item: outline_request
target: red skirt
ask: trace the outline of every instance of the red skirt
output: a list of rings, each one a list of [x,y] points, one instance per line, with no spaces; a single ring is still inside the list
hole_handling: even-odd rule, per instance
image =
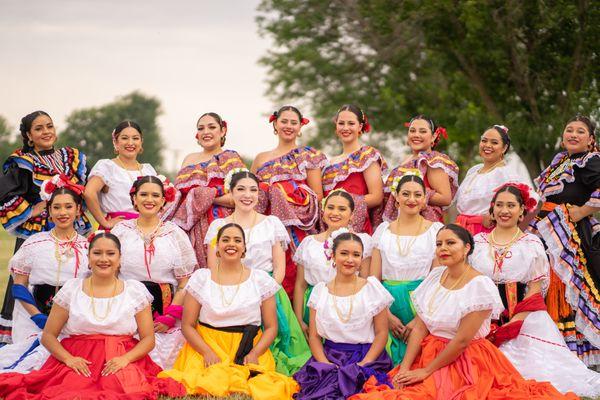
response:
[[[492,343],[485,339],[473,340],[455,361],[445,367],[439,369],[420,383],[400,389],[391,389],[385,385],[379,385],[375,379],[371,378],[364,384],[364,393],[352,396],[349,400],[500,400],[504,399],[523,400],[568,400],[579,399],[573,392],[563,395],[548,382],[539,382],[524,379],[505,356]],[[446,347],[449,341],[443,338],[430,335],[423,340],[421,355],[413,365],[411,369],[423,368],[432,362]],[[391,381],[398,371],[399,365],[387,374]]]
[[[156,376],[161,370],[147,355],[141,359],[131,363],[117,373],[106,376],[100,375],[106,361],[126,353],[139,342],[130,336],[84,335],[62,339],[61,343],[68,352],[75,356],[81,357],[91,362],[89,366],[91,377],[81,376],[51,355],[40,370],[25,374],[14,373],[0,374],[0,398],[7,400],[35,399],[40,400],[69,400],[73,399],[86,400],[138,400],[157,399],[160,394],[174,397],[186,395],[185,388],[177,382],[169,378],[157,378]]]

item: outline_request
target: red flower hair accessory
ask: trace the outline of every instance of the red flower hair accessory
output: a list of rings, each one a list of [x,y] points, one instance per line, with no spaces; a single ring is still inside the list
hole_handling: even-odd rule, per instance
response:
[[[439,139],[440,135],[442,137],[445,139],[448,139],[448,135],[446,130],[444,127],[440,126],[438,127],[437,127],[434,133]]]
[[[409,128],[411,124],[411,122],[405,122],[404,125],[404,127]]]
[[[537,206],[538,202],[536,198],[531,195],[531,189],[529,185],[522,183],[514,182],[510,182],[501,186],[494,190],[494,195],[500,191],[504,188],[508,186],[512,186],[519,190],[520,193],[523,200],[523,205],[527,213],[533,212]],[[493,203],[490,204],[493,206]]]
[[[302,126],[306,125],[311,121],[308,119],[303,117],[300,122],[300,123]]]
[[[222,120],[221,124],[222,128],[227,128],[227,122],[224,120]]]
[[[170,180],[163,175],[158,175],[157,178],[161,181],[163,185],[165,201],[167,202],[171,202],[175,200],[176,194],[176,189],[172,183],[171,184]]]
[[[366,114],[365,115],[363,111],[364,124],[363,122],[363,132],[366,133],[370,132],[371,130],[371,126],[369,122],[368,123],[368,118]]]
[[[277,111],[275,111],[270,115],[269,119],[269,123],[271,123],[277,120],[278,116],[278,115]]]
[[[66,188],[70,190],[79,196],[81,196],[84,191],[84,186],[73,183],[66,175],[62,174],[57,174],[50,179],[43,182],[40,189],[40,198],[45,201],[48,201],[56,190],[60,188]]]
[[[105,230],[96,230],[96,231],[90,234],[87,239],[90,244],[91,242],[94,238],[95,237],[102,234],[106,234],[110,232],[111,231]]]

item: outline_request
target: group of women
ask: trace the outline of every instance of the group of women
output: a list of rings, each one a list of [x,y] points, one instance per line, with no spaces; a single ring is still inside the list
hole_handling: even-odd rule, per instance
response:
[[[223,149],[229,126],[217,113],[206,113],[198,120],[196,137],[203,150],[187,156],[174,184],[138,159],[143,149],[143,129],[131,120],[119,123],[111,135],[116,157],[98,161],[88,174],[84,155],[70,147],[55,149],[56,131],[49,115],[39,110],[24,117],[20,128],[24,145],[6,160],[0,180],[0,223],[17,238],[16,251],[9,263],[11,277],[2,312],[2,334],[6,345],[0,348],[0,397],[8,399],[149,399],[197,394],[220,396],[241,392],[257,399],[566,399],[600,395],[600,375],[587,367],[600,365],[600,294],[600,226],[592,215],[600,209],[600,162],[594,122],[580,114],[567,122],[562,137],[562,150],[536,180],[537,192],[521,177],[512,175],[503,158],[511,146],[507,128],[496,124],[483,132],[478,150],[483,162],[470,169],[459,186],[458,165],[434,147],[448,135],[429,118],[418,114],[407,125],[410,156],[390,172],[378,150],[360,142],[370,129],[366,114],[354,105],[344,105],[334,117],[335,131],[342,145],[342,154],[328,160],[321,151],[296,143],[308,121],[296,107],[285,106],[268,119],[279,142],[275,149],[258,154],[249,171],[236,151]],[[443,224],[447,208],[454,203],[460,214],[454,224]],[[84,211],[90,212],[101,228],[86,238],[92,227]]]

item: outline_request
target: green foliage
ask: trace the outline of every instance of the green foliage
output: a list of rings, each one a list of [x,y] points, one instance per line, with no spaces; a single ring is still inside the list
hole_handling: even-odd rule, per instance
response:
[[[362,106],[376,131],[384,133],[385,138],[396,138],[394,149],[405,132],[402,125],[414,114],[425,113],[447,127],[453,147],[443,144],[464,168],[473,163],[479,137],[486,127],[498,122],[509,126],[515,149],[532,174],[537,174],[557,150],[556,143],[566,121],[577,112],[599,116],[600,92],[596,80],[600,73],[599,57],[600,31],[600,8],[587,1],[571,1],[425,0],[341,0],[323,1],[262,0],[257,21],[261,34],[270,38],[274,44],[260,62],[268,69],[269,93],[280,102],[296,102],[311,109],[319,129],[311,144],[322,146],[333,142],[331,118],[342,104],[351,102]]]
[[[20,141],[20,135],[18,138],[13,135],[12,129],[9,124],[7,120],[2,116],[0,116],[0,163],[3,163],[14,150],[22,146],[22,144]]]
[[[162,111],[160,102],[157,98],[151,97],[136,91],[118,98],[113,102],[97,107],[75,110],[66,119],[66,129],[58,135],[61,147],[66,145],[78,148],[86,154],[88,166],[90,170],[98,160],[104,158],[111,158],[115,157],[111,134],[115,126],[124,120],[132,120],[138,123],[143,131],[144,141],[143,145],[144,151],[140,156],[138,161],[150,163],[159,171],[163,160],[162,155],[163,144],[160,135],[157,120]]]

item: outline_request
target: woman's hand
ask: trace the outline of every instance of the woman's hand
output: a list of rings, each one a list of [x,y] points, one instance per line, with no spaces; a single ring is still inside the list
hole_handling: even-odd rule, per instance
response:
[[[106,362],[101,374],[102,376],[106,376],[115,373],[129,365],[130,361],[124,356],[118,356],[120,357],[115,357],[110,360]]]
[[[582,212],[582,211],[581,207],[573,205],[567,205],[567,208],[569,212],[569,216],[571,220],[575,223],[579,222],[580,221],[587,216]]]
[[[244,365],[253,364],[258,364],[258,357],[255,351],[253,350],[251,350],[244,358],[243,363],[244,361]]]
[[[41,201],[33,206],[32,209],[31,217],[36,217],[41,215],[47,208],[47,202],[45,201]]]
[[[64,361],[65,365],[74,370],[78,375],[82,375],[86,377],[90,377],[91,373],[88,366],[91,362],[81,357],[74,357],[72,356]]]
[[[102,224],[102,226],[110,230],[111,229],[119,222],[123,221],[126,218],[123,216],[117,216],[112,218],[108,217],[105,220],[105,224]]]
[[[155,322],[154,325],[154,332],[157,333],[163,333],[167,332],[170,328],[166,325],[162,323],[158,322]]]
[[[406,329],[406,328],[402,323],[400,319],[395,316],[390,312],[388,312],[388,319],[389,329],[393,336],[399,339],[405,340],[404,339],[404,333]]]
[[[203,355],[205,367],[209,367],[209,366],[217,364],[221,362],[221,360],[212,349],[208,349]]]
[[[393,379],[394,386],[402,387],[414,384],[421,382],[427,378],[430,374],[425,368],[418,369],[407,371],[400,370]]]

